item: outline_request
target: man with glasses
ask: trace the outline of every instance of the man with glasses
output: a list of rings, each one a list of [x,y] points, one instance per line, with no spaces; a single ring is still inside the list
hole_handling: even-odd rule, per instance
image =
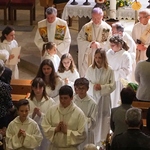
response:
[[[144,9],[139,12],[139,22],[134,25],[132,32],[132,37],[137,44],[136,57],[136,62],[140,61],[141,60],[145,60],[147,59],[146,54],[146,50],[148,46],[150,43],[150,20],[149,22],[150,16],[150,10],[148,9]]]

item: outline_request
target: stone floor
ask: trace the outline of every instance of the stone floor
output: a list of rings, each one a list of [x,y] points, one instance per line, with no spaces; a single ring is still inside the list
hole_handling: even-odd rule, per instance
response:
[[[40,52],[34,43],[34,38],[37,28],[37,22],[43,19],[44,19],[44,11],[43,7],[40,6],[39,1],[40,0],[36,0],[36,21],[33,22],[33,30],[30,32],[24,32],[16,31],[16,36],[15,38],[20,46],[22,47],[21,50],[21,60],[19,64],[19,73],[20,79],[32,79],[34,78],[37,71],[38,67],[40,64]],[[78,27],[77,20],[78,19],[74,18],[72,27],[70,27],[70,31],[72,40],[71,45],[70,52],[74,57],[76,64],[77,62],[77,53],[76,38],[78,31]],[[29,23],[29,11],[27,10],[18,10],[17,13],[17,21],[14,22],[14,27],[17,26],[30,26]],[[3,25],[3,15],[0,15],[0,25]],[[3,14],[3,12],[4,11],[0,10],[0,14]],[[8,23],[7,25],[9,25],[9,20]],[[1,32],[0,30],[0,34],[1,36]]]

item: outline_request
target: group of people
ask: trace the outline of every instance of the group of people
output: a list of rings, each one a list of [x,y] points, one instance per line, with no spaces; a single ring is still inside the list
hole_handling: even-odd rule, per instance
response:
[[[31,93],[28,99],[19,100],[17,108],[19,117],[18,115],[10,124],[7,118],[8,112],[14,111],[14,107],[11,98],[10,76],[7,80],[4,74],[7,67],[12,74],[12,78],[18,79],[18,67],[8,62],[15,57],[11,52],[12,48],[19,46],[15,39],[15,33],[14,29],[8,26],[2,32],[0,47],[0,57],[6,58],[0,61],[0,85],[3,90],[1,90],[0,111],[0,128],[6,132],[6,145],[8,149],[16,149],[59,150],[74,150],[81,149],[88,143],[92,143],[104,150],[105,141],[111,127],[114,134],[112,145],[112,149],[120,149],[121,144],[117,141],[121,141],[118,135],[127,129],[127,125],[116,122],[119,116],[122,122],[126,120],[129,128],[136,129],[141,125],[141,114],[140,110],[136,110],[126,111],[131,107],[132,101],[135,97],[134,91],[127,88],[124,89],[120,79],[125,79],[130,82],[134,82],[134,76],[139,85],[137,93],[138,100],[150,101],[150,97],[148,91],[149,88],[148,75],[150,75],[149,67],[150,57],[150,47],[148,42],[149,34],[149,26],[150,10],[144,10],[139,12],[139,22],[134,27],[132,33],[132,37],[124,32],[124,27],[119,23],[114,23],[111,28],[103,19],[103,10],[97,7],[92,9],[92,17],[91,21],[83,26],[77,37],[78,49],[78,62],[79,74],[74,62],[73,58],[69,52],[71,38],[67,22],[57,17],[57,10],[52,7],[46,8],[46,18],[38,23],[38,27],[34,41],[41,52],[41,63],[35,78],[31,81]],[[123,135],[122,139],[125,139],[132,132],[131,129],[127,135]],[[138,120],[132,123],[133,118]],[[122,105],[119,105],[121,99]],[[18,63],[20,57],[18,55]],[[143,90],[142,94],[139,90]],[[118,106],[120,108],[113,108]],[[119,109],[120,113],[118,114]]]

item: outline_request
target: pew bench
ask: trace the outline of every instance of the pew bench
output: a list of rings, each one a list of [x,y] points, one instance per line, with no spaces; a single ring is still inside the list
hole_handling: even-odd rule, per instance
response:
[[[134,101],[132,103],[133,108],[134,107],[136,107],[141,109],[142,110],[142,114],[143,124],[145,127],[147,123],[146,120],[147,116],[148,108],[150,108],[150,102]]]
[[[31,89],[31,80],[26,79],[28,80],[24,79],[12,79],[10,84],[12,88],[11,94],[26,95],[28,94],[26,93],[30,93]]]

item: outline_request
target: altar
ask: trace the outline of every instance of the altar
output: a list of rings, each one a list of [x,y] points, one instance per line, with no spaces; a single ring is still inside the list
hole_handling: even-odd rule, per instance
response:
[[[79,19],[79,31],[83,25],[91,19],[91,14],[92,8],[96,5],[95,0],[88,0],[88,2],[92,3],[89,5],[84,5],[82,4],[86,1],[84,0],[77,0],[75,1],[79,3],[76,5],[71,5],[71,2],[74,0],[70,0],[66,5],[64,8],[62,15],[62,19],[67,20],[68,20],[68,17],[72,18],[73,17],[78,17]],[[119,20],[134,20],[135,18],[135,11],[130,7],[121,7],[117,9],[116,14],[116,18]],[[146,1],[143,5],[142,3],[142,8],[146,8]],[[110,18],[105,18],[108,19]],[[109,17],[109,14],[108,15]]]

